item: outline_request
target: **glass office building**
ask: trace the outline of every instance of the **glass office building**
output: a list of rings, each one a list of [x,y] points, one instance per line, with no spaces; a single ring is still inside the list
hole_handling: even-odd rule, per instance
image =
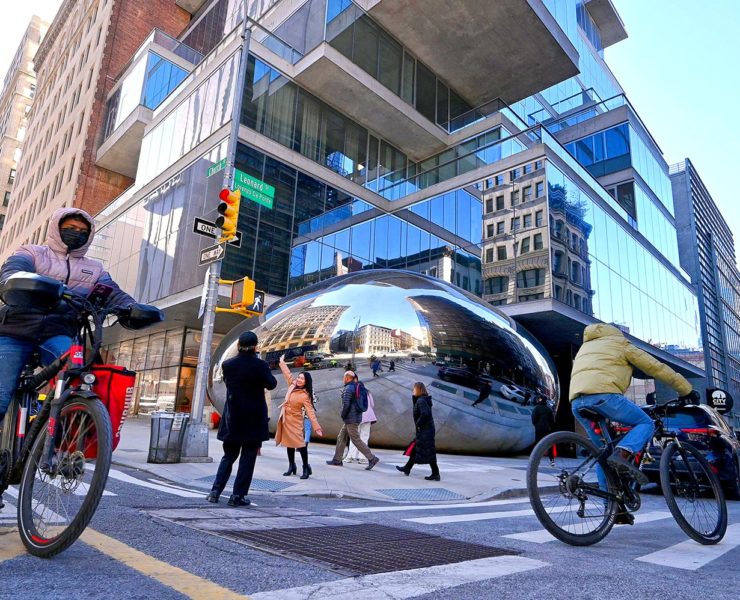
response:
[[[236,167],[276,188],[272,209],[243,200],[240,213],[241,247],[227,247],[223,278],[251,277],[272,300],[335,275],[376,268],[407,269],[441,278],[485,299],[529,328],[553,354],[565,384],[583,326],[596,320],[616,323],[633,341],[691,378],[703,373],[688,357],[702,352],[697,297],[679,261],[672,193],[667,166],[650,134],[604,62],[602,49],[627,37],[622,22],[608,1],[592,13],[582,0],[526,0],[501,4],[459,0],[447,11],[431,11],[421,25],[410,4],[399,0],[266,0],[248,3],[250,34]],[[214,221],[221,176],[207,177],[208,167],[225,156],[237,77],[240,12],[237,0],[204,1],[178,41],[200,59],[184,77],[171,68],[156,89],[167,89],[140,136],[135,184],[98,215],[100,233],[94,249],[123,287],[144,301],[159,304],[188,331],[198,327],[197,311],[205,268],[196,266],[200,250],[214,242],[191,231],[195,216]],[[218,318],[217,329],[223,333],[233,324]],[[474,38],[496,41],[471,45]]]

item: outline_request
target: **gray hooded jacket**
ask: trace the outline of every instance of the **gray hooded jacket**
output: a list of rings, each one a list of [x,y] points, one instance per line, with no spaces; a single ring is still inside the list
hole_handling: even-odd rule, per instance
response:
[[[46,245],[23,245],[7,259],[0,270],[0,286],[12,275],[21,272],[29,272],[53,278],[65,284],[68,290],[81,296],[86,296],[98,282],[114,289],[107,301],[109,306],[127,306],[136,302],[133,298],[121,290],[106,271],[101,263],[85,256],[95,234],[95,221],[87,212],[74,208],[62,208],[54,212],[49,221]],[[0,335],[5,335],[39,341],[58,335],[74,336],[76,330],[74,315],[63,301],[53,312],[47,313],[25,308],[3,306],[0,310]],[[89,238],[84,246],[70,252],[61,239],[59,225],[62,220],[72,215],[77,216],[88,222],[91,229]]]

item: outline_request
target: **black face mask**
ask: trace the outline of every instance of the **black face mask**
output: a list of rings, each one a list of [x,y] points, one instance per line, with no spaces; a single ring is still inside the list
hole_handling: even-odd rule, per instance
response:
[[[68,228],[66,229],[60,229],[60,236],[64,244],[68,247],[69,251],[73,251],[82,247],[87,243],[90,233],[87,231],[78,231],[74,229]]]

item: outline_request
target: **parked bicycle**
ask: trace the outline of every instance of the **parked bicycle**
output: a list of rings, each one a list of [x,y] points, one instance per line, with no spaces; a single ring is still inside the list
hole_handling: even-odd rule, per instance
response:
[[[530,502],[539,521],[554,537],[566,543],[577,546],[592,545],[602,540],[611,530],[618,514],[626,515],[628,522],[633,520],[633,515],[641,506],[638,483],[631,476],[619,474],[606,463],[625,432],[616,428],[614,438],[607,419],[596,411],[582,408],[580,415],[591,420],[593,429],[602,437],[603,445],[599,448],[583,436],[570,432],[556,432],[542,439],[535,447],[529,459],[527,481]],[[688,443],[681,442],[673,432],[664,429],[662,419],[668,409],[681,405],[682,401],[676,400],[654,408],[652,414],[655,424],[654,442],[663,448],[660,464],[660,484],[670,512],[685,533],[699,543],[709,545],[718,543],[725,535],[728,518],[727,508],[719,480],[702,454]],[[638,468],[654,460],[648,452],[649,444],[636,457]]]
[[[112,446],[111,422],[107,409],[93,389],[95,381],[94,364],[101,348],[104,321],[109,316],[115,316],[123,327],[139,329],[163,320],[162,313],[155,307],[140,305],[124,308],[103,309],[102,304],[112,288],[98,284],[87,298],[66,292],[62,283],[47,277],[30,275],[11,277],[3,288],[3,299],[7,304],[45,311],[63,300],[76,312],[78,333],[69,351],[41,370],[38,353],[33,356],[23,370],[17,391],[6,414],[0,433],[0,494],[6,492],[17,499],[17,518],[20,536],[29,553],[39,557],[49,558],[66,549],[78,538],[90,521],[103,494],[111,462]],[[38,411],[34,410],[40,390],[56,377],[56,382]]]

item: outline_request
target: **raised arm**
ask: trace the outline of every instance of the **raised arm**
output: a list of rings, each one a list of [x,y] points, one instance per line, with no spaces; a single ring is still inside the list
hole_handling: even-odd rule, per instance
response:
[[[289,369],[284,359],[284,355],[281,355],[279,362],[279,366],[282,373],[288,386],[291,386],[293,383],[293,378]]]

